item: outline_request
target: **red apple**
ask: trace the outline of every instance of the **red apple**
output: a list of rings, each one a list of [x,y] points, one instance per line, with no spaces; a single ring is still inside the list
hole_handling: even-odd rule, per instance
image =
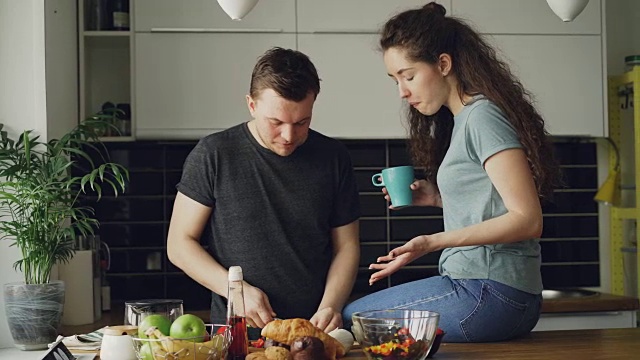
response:
[[[159,314],[153,314],[146,316],[138,326],[138,337],[143,338],[149,338],[145,333],[150,327],[156,327],[165,335],[169,335],[171,323],[169,319],[163,315]]]
[[[181,339],[185,339],[196,342],[203,342],[206,331],[206,327],[204,321],[197,316],[190,314],[184,314],[173,321],[170,328],[169,335],[174,338]]]

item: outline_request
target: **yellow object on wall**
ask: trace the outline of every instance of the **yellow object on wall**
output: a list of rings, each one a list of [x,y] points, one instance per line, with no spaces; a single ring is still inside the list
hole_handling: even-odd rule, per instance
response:
[[[635,158],[635,207],[620,207],[619,194],[621,186],[619,161],[617,151],[610,151],[610,161],[609,176],[596,195],[596,200],[609,201],[614,205],[611,209],[610,229],[611,283],[611,292],[618,295],[625,295],[625,289],[624,256],[623,249],[631,244],[625,242],[624,236],[623,221],[628,220],[635,221],[637,225],[640,221],[640,159],[640,66],[634,66],[631,70],[619,76],[610,77],[608,90],[609,136],[615,148],[620,148],[621,136],[621,111],[619,96],[621,87],[633,89],[634,148]],[[640,232],[636,232],[635,244],[639,244]],[[640,252],[636,252],[636,261],[640,264]],[[637,288],[640,289],[640,275],[638,278]]]
[[[620,205],[620,173],[619,169],[613,169],[609,174],[606,180],[603,184],[599,189],[594,198],[596,201],[600,201],[607,205]]]

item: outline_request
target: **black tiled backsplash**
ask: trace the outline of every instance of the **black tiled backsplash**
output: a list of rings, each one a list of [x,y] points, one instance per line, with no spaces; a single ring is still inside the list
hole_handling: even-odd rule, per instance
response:
[[[543,229],[542,238],[590,238],[598,237],[598,222],[597,213],[583,215],[577,214],[574,216],[563,214],[551,214],[545,215]]]
[[[132,175],[125,194],[117,198],[108,193],[96,204],[91,197],[87,202],[94,205],[101,225],[99,235],[111,248],[111,267],[107,275],[114,303],[141,298],[180,298],[184,300],[186,310],[207,309],[210,301],[210,293],[170,263],[166,256],[166,237],[176,191],[175,186],[180,179],[183,162],[196,142],[133,142],[133,143],[107,143],[111,159],[127,167]],[[598,206],[593,200],[597,186],[596,147],[594,143],[568,139],[559,139],[555,144],[557,158],[561,163],[564,175],[565,188],[556,190],[555,202],[543,205],[544,225],[542,240],[543,280],[545,287],[599,286]],[[438,274],[437,264],[440,252],[430,254],[416,261],[385,280],[369,287],[368,280],[371,272],[367,267],[379,256],[417,235],[443,231],[442,208],[406,208],[399,210],[390,210],[378,187],[371,185],[371,177],[387,166],[405,165],[410,163],[404,140],[345,140],[351,156],[361,197],[362,212],[361,225],[361,252],[360,267],[353,293],[354,298],[394,285]]]
[[[360,239],[361,243],[374,242],[387,242],[387,220],[376,220],[370,219],[363,217],[360,222]]]
[[[406,219],[398,216],[393,218],[390,225],[391,231],[390,240],[394,242],[405,242],[417,236],[425,234],[426,235],[442,232],[444,228],[443,222],[441,217],[437,218],[418,219],[414,218]]]
[[[107,223],[103,223],[100,227],[100,232],[103,239],[108,239],[109,246],[114,248],[147,247],[163,247],[165,243],[165,223],[153,224],[129,224],[125,223],[121,224]]]
[[[577,287],[595,286],[599,284],[599,264],[596,262],[592,262],[585,264],[571,262],[571,263],[556,265],[543,264],[541,269],[545,287],[548,288],[572,286]]]
[[[581,262],[599,262],[599,242],[596,238],[595,240],[587,240],[577,241],[573,240],[557,241],[545,241],[541,247],[542,249],[542,256],[545,260],[545,262],[552,263]]]

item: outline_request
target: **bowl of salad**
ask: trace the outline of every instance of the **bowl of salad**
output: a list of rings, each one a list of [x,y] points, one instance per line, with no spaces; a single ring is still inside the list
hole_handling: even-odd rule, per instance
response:
[[[396,309],[394,310],[376,310],[353,313],[352,318],[353,322],[352,331],[368,360],[424,360],[427,356],[436,339],[438,331],[439,313],[429,311]]]

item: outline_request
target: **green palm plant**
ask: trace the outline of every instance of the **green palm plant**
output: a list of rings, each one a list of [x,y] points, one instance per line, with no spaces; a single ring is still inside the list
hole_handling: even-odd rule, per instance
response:
[[[112,126],[108,121],[111,116],[100,114],[82,122],[72,130],[60,138],[43,142],[30,130],[25,131],[13,140],[0,123],[0,240],[9,240],[21,250],[22,258],[13,264],[16,270],[23,270],[25,284],[48,284],[53,264],[66,263],[74,256],[74,241],[79,235],[90,236],[99,225],[92,207],[81,205],[78,198],[90,188],[100,199],[103,185],[111,188],[116,196],[125,190],[129,175],[127,169],[116,163],[108,162],[108,155],[97,135]],[[100,153],[103,161],[99,164],[95,163],[88,151]],[[80,160],[88,165],[80,167]]]

